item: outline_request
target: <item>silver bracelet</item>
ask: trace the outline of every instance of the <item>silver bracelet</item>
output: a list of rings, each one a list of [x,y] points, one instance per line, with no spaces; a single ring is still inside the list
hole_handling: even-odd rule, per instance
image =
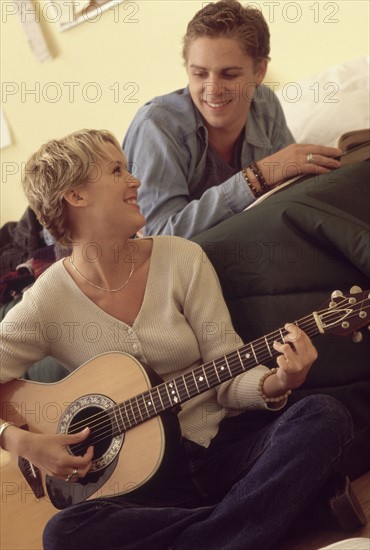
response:
[[[6,428],[8,428],[10,426],[15,425],[14,423],[10,422],[5,422],[0,425],[0,448],[2,448],[1,443],[1,437]]]

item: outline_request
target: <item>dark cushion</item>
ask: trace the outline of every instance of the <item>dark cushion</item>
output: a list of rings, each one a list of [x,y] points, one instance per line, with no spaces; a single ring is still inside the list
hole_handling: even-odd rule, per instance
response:
[[[245,341],[249,342],[284,325],[288,321],[295,321],[318,309],[334,290],[348,292],[354,284],[366,290],[370,289],[370,233],[369,229],[370,197],[370,162],[366,161],[341,168],[325,175],[312,177],[279,191],[249,210],[236,215],[194,238],[203,248],[211,260],[218,274],[235,327]],[[292,394],[291,402],[309,393],[330,393],[342,401],[352,413],[357,435],[355,450],[361,452],[359,457],[353,455],[352,463],[355,474],[370,467],[370,426],[369,401],[370,391],[369,346],[370,340],[369,331],[364,329],[362,342],[356,344],[348,337],[325,334],[314,340],[319,356],[302,388]]]

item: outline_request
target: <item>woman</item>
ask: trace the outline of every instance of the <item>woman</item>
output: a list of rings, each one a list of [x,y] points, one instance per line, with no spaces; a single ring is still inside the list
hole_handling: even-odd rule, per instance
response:
[[[224,355],[242,344],[234,330],[213,269],[198,245],[177,237],[162,236],[144,239],[130,239],[145,222],[136,201],[140,182],[128,173],[125,157],[116,139],[107,131],[85,130],[45,144],[29,160],[25,169],[24,188],[31,207],[56,240],[71,247],[71,254],[50,267],[24,295],[22,301],[9,312],[1,326],[1,383],[22,376],[30,364],[50,354],[71,371],[92,358],[106,352],[123,351],[148,364],[166,381],[187,372],[190,365],[198,365]],[[282,341],[274,341],[273,346],[278,354],[276,369],[270,370],[260,365],[185,402],[178,416],[182,435],[181,443],[175,447],[173,460],[165,458],[166,469],[158,482],[155,477],[139,489],[113,497],[88,500],[59,512],[47,525],[44,535],[44,549],[70,548],[181,549],[252,549],[273,547],[320,490],[338,466],[343,452],[352,439],[351,419],[347,411],[331,397],[317,396],[302,400],[274,419],[273,410],[283,410],[290,392],[302,384],[317,354],[307,334],[289,323]],[[89,435],[89,427],[75,434],[34,434],[6,422],[0,426],[0,440],[2,447],[26,458],[49,475],[76,483],[86,477],[92,465],[93,445],[76,457],[66,447],[85,441]],[[249,410],[271,411],[271,421],[267,424],[250,415]]]
[[[322,174],[341,165],[334,157],[340,154],[340,149],[311,144],[296,145],[288,128],[280,105],[274,93],[262,84],[266,74],[270,51],[269,30],[261,11],[233,0],[222,0],[207,4],[197,12],[188,25],[184,40],[183,57],[188,79],[188,87],[153,99],[145,104],[137,113],[126,134],[123,145],[132,170],[142,182],[139,200],[146,222],[144,235],[169,234],[190,238],[243,210],[259,196],[285,180],[300,174]]]

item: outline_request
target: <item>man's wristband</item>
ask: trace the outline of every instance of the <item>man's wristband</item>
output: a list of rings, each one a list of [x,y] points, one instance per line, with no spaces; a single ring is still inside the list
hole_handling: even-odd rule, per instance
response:
[[[263,176],[261,171],[256,162],[253,162],[241,171],[247,184],[256,198],[257,198],[269,191],[269,189]],[[250,170],[253,174],[261,189],[257,189],[254,184],[250,179],[246,170]]]
[[[263,194],[262,189],[257,189],[250,180],[248,174],[247,175],[247,170],[249,167],[245,168],[242,171],[243,176],[248,186],[252,192],[255,197],[257,198],[261,196]]]
[[[266,193],[269,189],[265,179],[257,163],[258,162],[253,161],[248,167],[251,171],[258,181],[261,187],[262,194]]]

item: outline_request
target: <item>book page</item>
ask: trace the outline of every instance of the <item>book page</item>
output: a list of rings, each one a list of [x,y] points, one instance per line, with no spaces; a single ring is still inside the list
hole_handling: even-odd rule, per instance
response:
[[[298,180],[306,176],[301,174],[297,176],[296,176],[273,188],[269,191],[258,198],[252,203],[243,210],[247,210],[259,204],[264,200],[265,200],[273,194],[284,189],[286,187],[294,183]]]
[[[359,129],[361,130],[356,130],[344,133],[338,140],[338,147],[345,151],[357,146],[365,143],[370,142],[370,129]]]

